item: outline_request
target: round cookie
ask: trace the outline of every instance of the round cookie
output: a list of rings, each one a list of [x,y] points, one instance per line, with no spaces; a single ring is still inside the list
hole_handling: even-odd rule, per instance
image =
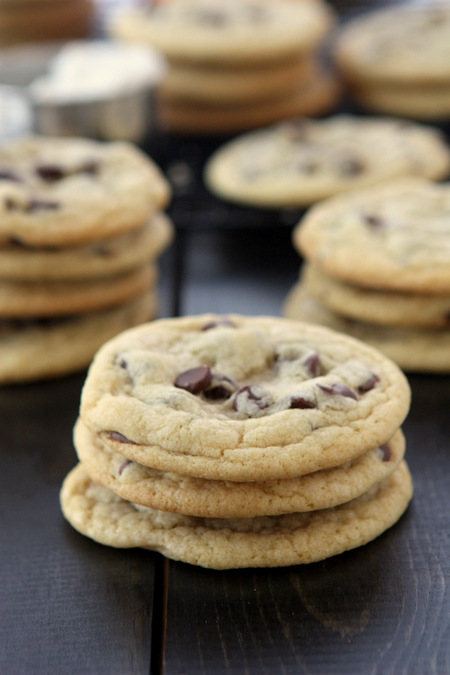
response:
[[[450,172],[450,153],[444,138],[436,129],[415,123],[385,118],[360,118],[349,115],[337,115],[323,120],[295,120],[285,121],[264,129],[249,132],[225,144],[214,153],[206,164],[204,178],[209,189],[219,197],[235,202],[264,207],[306,206],[330,196],[407,176],[418,176],[436,179],[445,177]]]
[[[357,286],[341,282],[323,273],[317,266],[306,263],[302,267],[301,282],[307,293],[331,310],[345,317],[359,321],[387,326],[404,326],[428,328],[433,327],[450,327],[450,295],[441,295],[402,293],[398,293]]]
[[[109,31],[113,38],[144,42],[158,49],[171,61],[189,62],[227,65],[236,64],[243,65],[281,60],[310,51],[318,45],[334,23],[334,15],[327,5],[319,0],[304,0],[300,3],[294,3],[283,0],[267,0],[263,2],[251,0],[174,0],[169,3],[160,4],[150,8],[132,8],[116,14],[110,22]]]
[[[293,477],[342,464],[386,442],[400,426],[409,409],[410,391],[406,378],[396,366],[378,352],[350,338],[325,329],[274,317],[245,317],[234,315],[227,318],[209,315],[160,320],[127,332],[110,341],[98,352],[88,373],[81,397],[80,417],[89,429],[100,436],[108,448],[143,465],[184,475],[222,480],[257,481]]]
[[[302,284],[297,282],[288,294],[283,305],[282,313],[285,317],[296,320],[304,321],[329,328],[351,336],[379,350],[395,362],[406,372],[450,373],[450,331],[445,329],[421,329],[388,327],[351,320],[330,311],[323,305],[307,294]]]
[[[99,277],[110,277],[141,266],[147,261],[156,259],[159,255],[172,241],[174,229],[169,219],[163,213],[155,213],[145,226],[109,239],[99,240],[82,246],[61,248],[34,248],[15,242],[0,246],[0,278],[19,281],[62,281],[92,279]]]
[[[350,22],[342,28],[335,47],[335,60],[344,75],[353,81],[370,83],[389,84],[407,83],[413,85],[450,82],[450,7],[448,3],[438,3],[410,3],[363,14]]]
[[[336,103],[341,92],[340,84],[334,76],[323,72],[318,77],[299,85],[289,93],[278,97],[273,97],[268,101],[263,103],[259,102],[229,106],[197,103],[190,100],[176,100],[160,98],[158,102],[158,117],[160,126],[170,132],[199,134],[236,133],[263,126],[288,118],[323,113],[330,110]]]
[[[57,281],[39,282],[30,281],[26,282],[0,280],[0,317],[15,318],[60,316],[88,312],[120,304],[147,291],[155,284],[157,277],[157,267],[153,264],[145,264],[129,272],[113,277],[61,282]]]
[[[137,148],[125,142],[100,143],[89,139],[73,138],[57,138],[32,136],[6,142],[0,150],[0,244],[17,241],[30,246],[74,246],[114,236],[141,227],[155,211],[167,205],[170,193],[169,186],[161,172],[152,161]]]
[[[71,471],[64,482],[60,497],[63,514],[75,529],[99,543],[120,548],[140,547],[158,551],[170,558],[214,569],[227,569],[249,567],[278,567],[315,562],[366,544],[392,526],[406,510],[413,493],[411,477],[404,460],[392,475],[360,497],[337,507],[313,512],[245,519],[209,519],[178,515],[146,508],[124,500],[111,491],[92,482],[81,464]]]
[[[74,428],[74,443],[79,459],[95,482],[108,488],[126,500],[160,510],[201,517],[237,518],[309,511],[332,507],[358,497],[393,472],[403,458],[405,447],[405,440],[401,430],[397,431],[388,443],[336,468],[322,470],[294,479],[259,482],[235,482],[194,478],[154,470],[131,461],[107,449],[98,437],[92,434],[79,419]]]
[[[88,367],[95,353],[101,345],[115,335],[132,326],[138,325],[155,317],[157,306],[155,294],[147,293],[117,307],[89,314],[54,319],[0,320],[0,383],[5,384],[19,383],[62,376]]]
[[[307,57],[301,57],[273,64],[263,64],[263,66],[244,68],[215,68],[204,66],[185,64],[173,64],[170,68],[158,89],[158,93],[166,100],[188,100],[210,104],[220,104],[226,106],[238,104],[244,102],[253,102],[267,100],[298,89],[298,85],[310,80],[313,76],[318,75],[317,68],[313,58]]]
[[[328,275],[346,282],[372,288],[398,291],[449,295],[450,291],[450,184],[436,184],[422,179],[409,179],[349,195],[336,197],[313,207],[300,222],[293,232],[294,246],[310,261],[314,263]]]

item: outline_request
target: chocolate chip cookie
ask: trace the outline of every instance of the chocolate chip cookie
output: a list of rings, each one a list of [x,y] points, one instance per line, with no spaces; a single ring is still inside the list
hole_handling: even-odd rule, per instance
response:
[[[398,367],[378,352],[357,341],[329,330],[281,318],[202,315],[195,317],[159,320],[124,333],[102,347],[92,363],[82,393],[80,415],[84,424],[108,449],[145,466],[199,478],[240,481],[259,481],[290,478],[343,464],[387,442],[399,427],[408,412],[410,392],[406,379]]]
[[[301,119],[285,121],[264,129],[248,132],[220,147],[210,158],[206,165],[204,177],[207,186],[218,197],[235,202],[261,207],[298,207],[307,206],[328,197],[373,185],[391,182],[395,178],[418,176],[433,179],[444,178],[450,171],[450,153],[444,137],[436,129],[415,123],[386,118],[358,117],[347,115],[339,115],[321,120]]]

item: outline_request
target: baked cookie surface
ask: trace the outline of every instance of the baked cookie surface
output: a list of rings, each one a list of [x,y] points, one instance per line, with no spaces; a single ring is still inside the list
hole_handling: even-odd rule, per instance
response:
[[[367,287],[410,292],[443,294],[448,295],[450,291],[450,187],[449,183],[437,184],[418,179],[410,179],[387,186],[379,186],[357,194],[336,197],[313,207],[294,230],[293,239],[295,247],[322,270],[334,278]]]
[[[408,176],[417,176],[434,179],[446,177],[450,170],[450,154],[444,138],[436,129],[415,123],[385,118],[360,118],[349,115],[338,115],[322,120],[302,119],[285,121],[257,131],[248,132],[220,147],[207,162],[204,175],[206,185],[215,195],[228,200],[262,207],[305,206],[330,196]]]
[[[364,14],[350,22],[342,30],[336,46],[335,55],[338,64],[346,75],[357,80],[387,83],[404,83],[417,84],[450,82],[450,5],[444,2],[431,3],[409,3]]]
[[[61,505],[64,516],[76,530],[100,543],[120,548],[140,547],[158,551],[170,558],[214,569],[284,566],[302,564],[318,561],[368,543],[394,524],[405,511],[412,496],[412,481],[404,460],[390,476],[360,497],[334,508],[311,512],[253,518],[229,519],[199,518],[159,511],[127,502],[107,488],[99,486],[91,481],[82,464],[74,468],[65,479],[61,492]]]
[[[156,165],[136,147],[124,142],[103,143],[81,138],[58,138],[32,136],[4,143],[0,151],[0,244],[16,241],[29,246],[74,246],[114,236],[143,226],[154,212],[167,206],[170,194],[169,185]]]
[[[131,9],[116,15],[110,23],[110,33],[117,38],[146,42],[157,48],[171,61],[246,64],[258,62],[268,62],[310,50],[318,44],[334,23],[334,15],[327,5],[319,0],[304,0],[300,3],[294,3],[283,0],[261,2],[252,0],[174,0],[169,3],[160,4],[148,9]]]
[[[237,482],[199,479],[156,470],[133,462],[110,450],[78,419],[74,431],[74,442],[78,457],[94,481],[108,488],[126,500],[160,510],[202,517],[217,517],[224,518],[247,517],[309,511],[332,507],[358,497],[393,472],[404,456],[405,438],[399,429],[386,444],[336,468],[322,470],[294,479],[257,482]]]
[[[190,476],[236,481],[287,478],[342,464],[386,442],[400,426],[409,409],[410,391],[406,379],[397,366],[376,351],[347,337],[322,328],[270,317],[202,316],[160,320],[123,334],[105,345],[98,353],[91,367],[82,392],[80,415],[88,429],[100,436],[108,448],[143,465]]]

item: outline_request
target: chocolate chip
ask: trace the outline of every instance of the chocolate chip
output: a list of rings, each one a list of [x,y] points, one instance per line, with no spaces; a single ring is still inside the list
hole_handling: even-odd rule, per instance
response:
[[[41,178],[47,182],[54,182],[60,180],[64,178],[65,174],[64,170],[58,165],[54,164],[40,164],[35,167],[35,171],[39,176]]]
[[[237,411],[241,411],[249,413],[249,411],[266,409],[270,404],[270,398],[268,394],[262,387],[250,386],[244,386],[237,391],[234,397],[233,404],[233,409]]]
[[[363,217],[364,222],[374,229],[378,229],[383,227],[385,224],[385,222],[381,217],[374,214],[365,214]]]
[[[316,408],[316,404],[312,401],[308,400],[301,396],[295,395],[291,397],[290,408],[293,409],[311,409]]]
[[[317,386],[323,391],[328,394],[332,395],[336,395],[351,398],[357,400],[357,396],[354,391],[345,385],[339,384],[334,384],[330,386],[319,384]]]
[[[212,379],[211,369],[207,366],[199,366],[180,373],[175,380],[174,385],[176,387],[184,389],[193,394],[197,394],[202,392],[209,387]]]
[[[237,388],[236,384],[231,379],[224,375],[213,374],[210,386],[202,392],[202,395],[209,400],[223,400],[232,395]]]
[[[378,381],[379,383],[379,378],[376,374],[372,374],[372,376],[370,377],[358,387],[358,393],[362,394],[367,392],[374,388],[377,383]]]
[[[391,450],[388,444],[383,444],[378,447],[378,449],[380,452],[382,461],[385,462],[389,461],[391,457]]]
[[[128,465],[132,463],[132,461],[128,459],[125,459],[121,464],[118,470],[118,476],[121,476],[123,472]]]
[[[321,372],[320,365],[319,356],[317,353],[313,353],[304,360],[303,364],[305,368],[312,377],[316,377],[320,376]]]
[[[219,10],[214,12],[214,9],[202,8],[202,10],[199,10],[197,14],[197,20],[201,23],[209,26],[218,27],[222,27],[228,23],[228,18]]]
[[[39,199],[30,199],[26,205],[25,210],[29,213],[33,213],[37,211],[48,210],[56,210],[60,208],[60,204],[56,202],[52,201],[48,201]]]
[[[201,330],[204,331],[219,327],[229,327],[234,328],[235,326],[232,321],[231,321],[227,319],[220,319],[209,322],[203,326]]]
[[[300,164],[297,165],[296,169],[298,173],[307,174],[305,175],[310,175],[316,172],[320,167],[320,163],[316,161],[310,161],[308,162],[304,162]]]
[[[119,432],[115,431],[107,431],[106,436],[111,440],[117,441],[123,443],[136,445],[136,443],[125,436]]]
[[[0,169],[0,180],[6,180],[16,182],[22,182],[21,178],[20,178],[13,172],[8,170]]]
[[[82,173],[97,174],[99,170],[99,163],[94,160],[90,160],[81,165],[77,172]]]
[[[364,162],[357,158],[346,157],[339,161],[337,168],[339,173],[345,176],[355,176],[361,174],[365,170],[366,166]]]
[[[8,211],[10,211],[17,210],[19,207],[16,201],[10,197],[8,197],[4,199],[4,208]]]

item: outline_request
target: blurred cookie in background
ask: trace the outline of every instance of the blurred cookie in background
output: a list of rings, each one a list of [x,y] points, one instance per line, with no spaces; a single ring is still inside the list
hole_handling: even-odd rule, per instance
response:
[[[174,0],[143,8],[125,10],[112,16],[108,31],[114,39],[148,44],[160,51],[168,60],[168,70],[158,90],[160,126],[168,131],[195,133],[231,133],[269,124],[287,116],[321,114],[332,109],[339,99],[340,91],[337,81],[321,63],[319,52],[335,23],[335,13],[321,0],[303,0],[300,4],[287,0],[235,0],[225,3],[214,0]]]
[[[426,120],[444,120],[450,116],[450,4],[443,2],[422,3],[411,3],[364,13],[350,21],[342,27],[334,48],[334,61],[354,100],[366,110]]]
[[[427,125],[384,117],[362,117],[341,114],[320,120],[308,119],[291,119],[243,134],[222,145],[210,157],[205,167],[204,177],[206,184],[212,193],[225,200],[262,208],[305,207],[331,196],[376,184],[387,183],[397,177],[418,176],[441,180],[450,172],[450,153],[446,140],[440,131]]]

